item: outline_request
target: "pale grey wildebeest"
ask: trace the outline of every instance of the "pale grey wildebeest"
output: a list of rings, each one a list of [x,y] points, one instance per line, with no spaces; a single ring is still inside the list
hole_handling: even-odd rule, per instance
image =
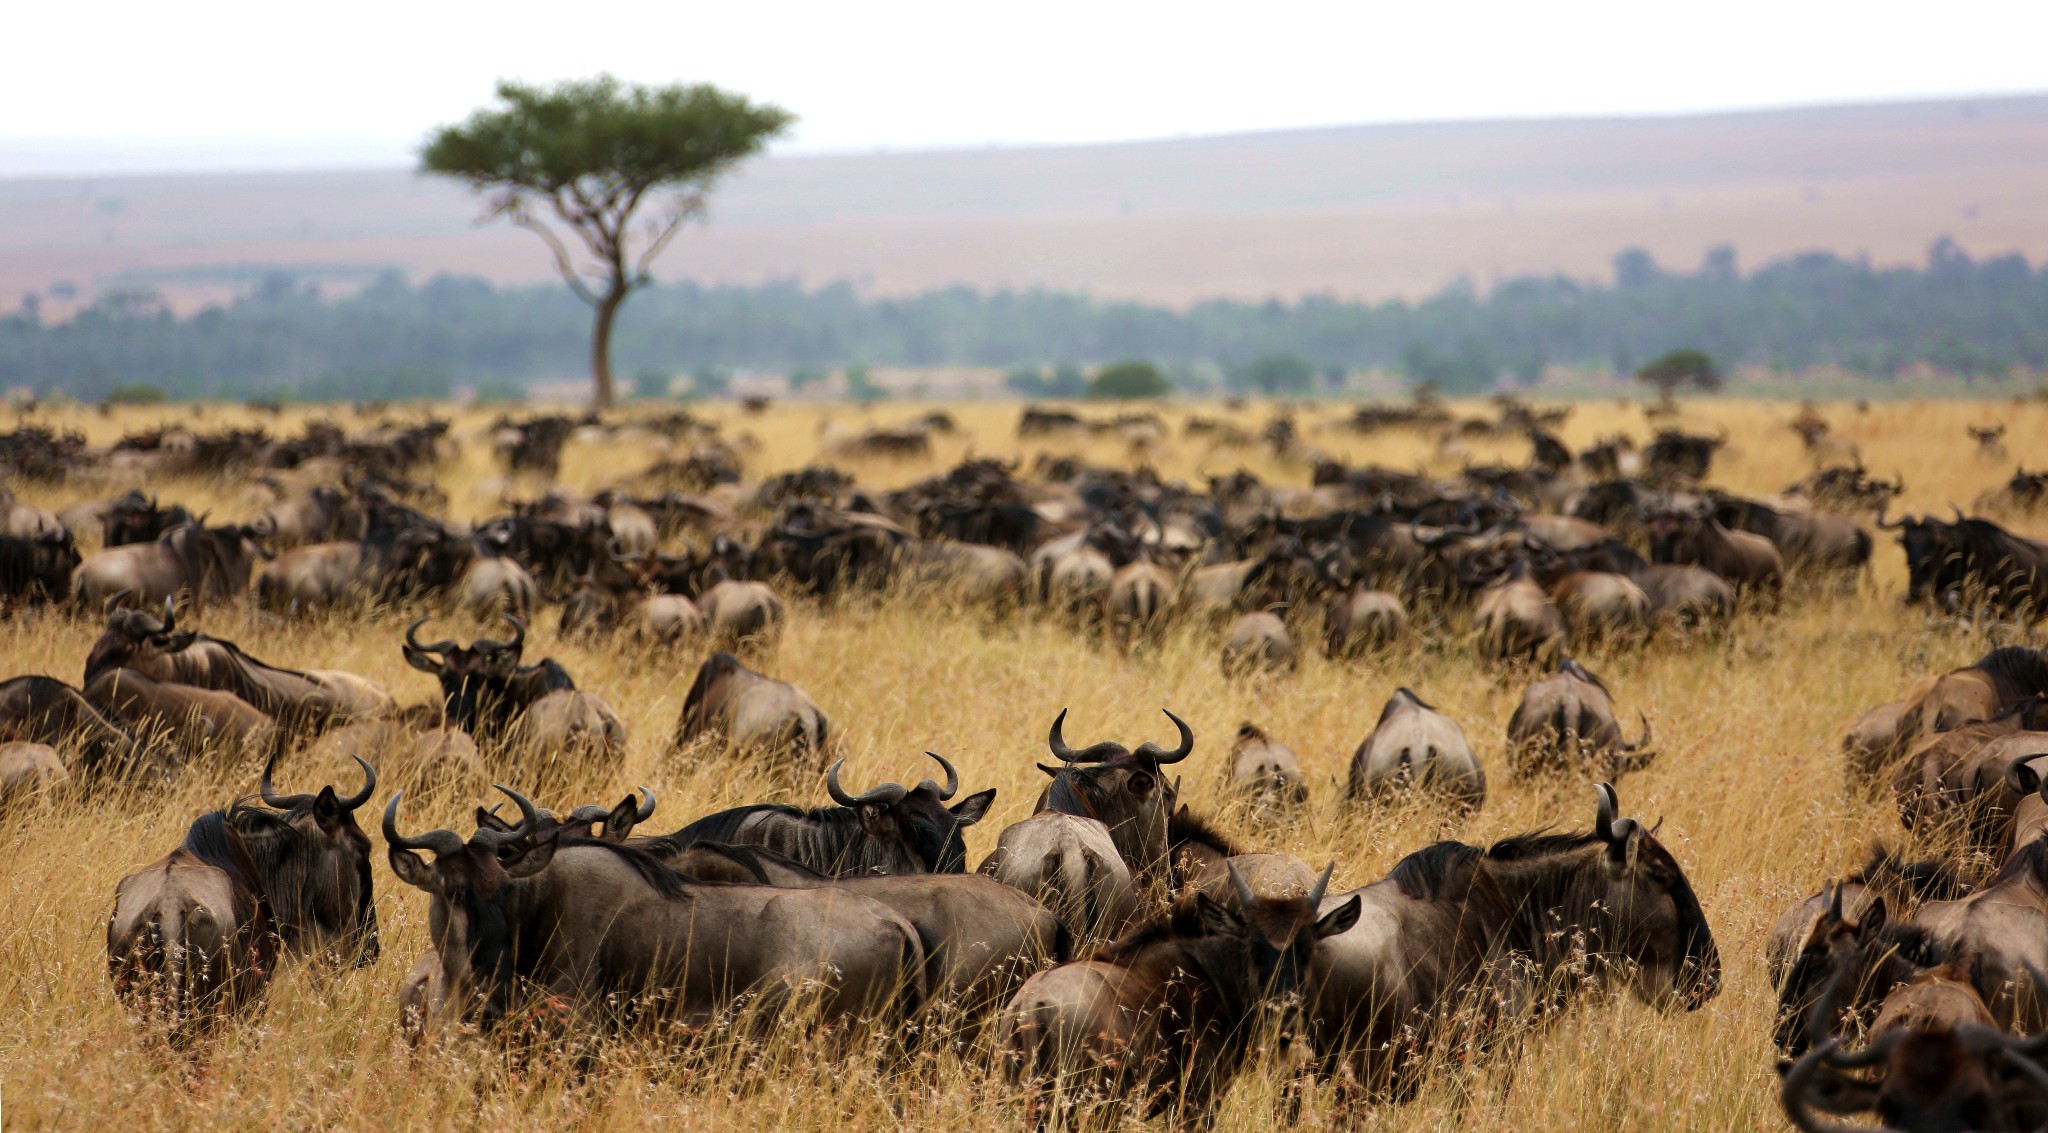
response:
[[[1404,686],[1390,696],[1372,732],[1365,737],[1352,757],[1346,795],[1353,800],[1393,797],[1417,791],[1439,794],[1461,806],[1476,810],[1486,797],[1486,774],[1460,726]]]

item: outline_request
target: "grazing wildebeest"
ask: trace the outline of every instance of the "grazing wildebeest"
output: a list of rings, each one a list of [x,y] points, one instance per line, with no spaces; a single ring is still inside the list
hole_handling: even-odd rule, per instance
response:
[[[1190,726],[1170,711],[1164,712],[1179,731],[1179,744],[1171,750],[1146,741],[1135,752],[1114,741],[1103,741],[1076,751],[1063,741],[1064,708],[1050,727],[1048,742],[1049,752],[1061,761],[1061,766],[1037,765],[1053,779],[1038,800],[1033,812],[1054,811],[1098,820],[1107,827],[1122,859],[1143,885],[1163,883],[1167,880],[1168,825],[1178,792],[1161,778],[1160,767],[1183,760],[1192,752],[1194,739]]]
[[[1722,496],[1715,505],[1715,519],[1731,530],[1745,531],[1768,539],[1778,550],[1787,568],[1805,568],[1840,575],[1844,584],[1851,584],[1869,561],[1873,544],[1869,533],[1848,516],[1826,512],[1798,513],[1778,510],[1761,501]]]
[[[1353,800],[1391,796],[1419,789],[1443,794],[1457,804],[1474,809],[1483,804],[1486,793],[1485,773],[1460,726],[1404,687],[1397,690],[1386,703],[1373,730],[1361,742],[1351,759],[1346,797]]]
[[[2039,650],[2021,646],[2006,646],[1992,650],[1972,664],[1918,682],[1909,691],[1898,714],[1893,755],[1903,754],[1926,736],[2001,717],[2028,697],[2048,694],[2048,661]]]
[[[0,682],[0,741],[36,743],[75,753],[73,767],[85,777],[104,775],[116,779],[168,775],[180,765],[177,754],[149,737],[136,736],[101,712],[76,689],[54,678],[29,674]]]
[[[1121,933],[1137,910],[1137,895],[1132,874],[1103,823],[1093,819],[1055,812],[1041,812],[1003,829],[995,849],[976,871],[1030,895],[1059,916],[1076,940],[1099,940]]]
[[[1646,637],[1651,627],[1652,611],[1649,596],[1635,581],[1625,574],[1603,571],[1572,571],[1557,580],[1550,589],[1550,594],[1574,642],[1638,639]]]
[[[281,550],[312,544],[361,540],[366,530],[368,515],[362,500],[333,485],[315,485],[304,493],[272,505],[258,515],[252,526],[275,548]]]
[[[1613,788],[1600,784],[1595,829],[1591,834],[1532,834],[1506,839],[1487,848],[1445,841],[1409,855],[1384,879],[1352,893],[1324,897],[1325,912],[1357,896],[1364,906],[1356,928],[1325,940],[1308,980],[1316,1048],[1333,1068],[1347,1064],[1360,1081],[1381,1092],[1407,1092],[1429,1052],[1449,1027],[1468,1026],[1481,1037],[1573,989],[1619,982],[1655,1007],[1697,1009],[1720,990],[1720,958],[1710,930],[1683,869],[1648,829],[1632,819],[1617,817]]]
[[[273,719],[231,693],[159,681],[128,668],[109,668],[90,679],[81,692],[95,706],[133,731],[161,736],[189,760],[209,754],[231,761],[250,756],[264,756],[279,750],[286,737]]]
[[[783,602],[766,583],[720,579],[703,592],[698,604],[709,630],[715,639],[739,645],[757,641],[769,645],[779,636],[786,621]]]
[[[69,531],[51,530],[27,537],[0,534],[0,606],[8,600],[20,600],[29,605],[62,602],[70,596],[73,573],[82,560]]]
[[[838,807],[807,810],[779,804],[759,804],[730,809],[696,820],[662,840],[678,848],[695,841],[763,846],[819,872],[836,876],[873,874],[961,873],[966,865],[963,829],[984,817],[997,792],[990,788],[947,807],[960,788],[957,770],[937,753],[926,753],[944,769],[947,782],[942,786],[927,778],[909,790],[897,783],[884,783],[859,796],[848,793],[838,782],[843,759],[826,770],[826,788]]]
[[[541,602],[538,585],[530,573],[518,562],[509,556],[479,553],[473,558],[457,580],[451,597],[454,609],[478,616],[509,614],[526,620]]]
[[[526,628],[518,618],[504,615],[516,633],[509,643],[479,637],[468,647],[458,647],[452,639],[421,645],[415,631],[429,619],[418,619],[407,628],[402,654],[412,667],[436,676],[442,688],[446,718],[472,735],[480,745],[551,759],[566,753],[585,752],[616,758],[623,754],[626,739],[624,723],[602,698],[577,690],[568,672],[550,658],[529,666],[520,664]]]
[[[641,851],[620,843],[536,835],[541,815],[527,798],[509,790],[522,819],[511,831],[480,830],[466,840],[447,829],[407,838],[396,827],[402,791],[386,807],[383,826],[390,864],[400,879],[430,895],[434,948],[415,968],[421,1031],[451,1020],[491,1026],[524,1007],[527,994],[551,997],[586,1025],[645,1014],[688,1023],[713,1020],[748,994],[769,998],[770,1015],[785,995],[815,995],[827,1019],[869,1016],[896,1020],[918,1011],[924,1002],[926,958],[914,925],[871,898],[833,890],[697,884]]]
[[[1995,426],[1980,426],[1972,425],[1967,427],[1968,433],[1977,445],[1977,455],[1982,458],[2001,460],[2008,456],[2002,442],[2002,438],[2006,431],[2006,426],[2002,423]]]
[[[1366,651],[1392,643],[1406,632],[1409,620],[1407,610],[1397,595],[1358,584],[1331,600],[1325,612],[1325,652],[1330,657],[1354,657]]]
[[[1132,1109],[1149,1116],[1171,1111],[1183,1125],[1205,1121],[1251,1055],[1270,1004],[1287,1007],[1279,1021],[1284,1028],[1324,941],[1353,928],[1360,910],[1356,895],[1319,915],[1334,861],[1309,895],[1292,898],[1259,898],[1232,872],[1236,900],[1219,902],[1202,893],[1081,961],[1060,965],[1029,979],[998,1017],[997,1046],[1007,1080],[1033,1088],[1035,1109],[1052,1093],[1093,1095],[1114,1111]]]
[[[1243,614],[1233,625],[1222,649],[1221,670],[1226,678],[1275,673],[1292,673],[1298,666],[1298,656],[1292,636],[1283,620],[1270,610]]]
[[[280,941],[287,952],[366,967],[379,956],[379,945],[370,866],[370,842],[353,815],[369,801],[378,780],[374,767],[358,757],[365,783],[354,796],[340,796],[330,784],[316,793],[281,794],[272,783],[276,755],[266,762],[259,783],[260,798],[271,810],[242,805],[229,810],[229,820],[244,839],[273,914]]]
[[[677,728],[675,745],[687,748],[706,735],[722,740],[723,752],[743,752],[767,763],[813,773],[825,764],[833,736],[829,717],[800,687],[749,670],[731,653],[718,652],[705,659],[685,697]]]
[[[1126,647],[1145,639],[1163,627],[1163,616],[1175,589],[1174,575],[1164,567],[1142,557],[1118,569],[1112,577],[1106,600],[1108,621],[1113,638]]]
[[[255,542],[255,532],[245,526],[205,527],[197,522],[174,528],[152,542],[104,549],[84,559],[72,574],[72,599],[75,610],[95,609],[120,596],[130,604],[147,607],[187,594],[195,605],[238,601],[248,589],[255,561],[269,555]]]
[[[1656,563],[1699,565],[1728,581],[1739,591],[1756,591],[1773,600],[1782,587],[1784,571],[1782,556],[1768,538],[1745,531],[1731,531],[1714,518],[1709,502],[1701,501],[1694,507],[1665,506],[1649,518],[1652,558]]]
[[[1283,812],[1297,808],[1307,801],[1308,791],[1296,754],[1291,748],[1272,739],[1262,727],[1248,721],[1240,726],[1223,775],[1226,790],[1241,797],[1254,813]]]
[[[1482,591],[1472,617],[1476,651],[1482,660],[1494,663],[1516,661],[1541,662],[1563,647],[1565,624],[1557,607],[1532,576],[1527,560],[1521,560]]]
[[[253,1000],[276,967],[278,940],[251,852],[225,812],[213,811],[195,819],[180,846],[161,860],[119,881],[106,932],[108,970],[116,996],[129,1010],[164,1026],[173,1042],[184,1043],[200,1036],[224,1014]]]
[[[1624,742],[1611,695],[1603,682],[1574,659],[1564,658],[1553,675],[1531,683],[1506,727],[1510,768],[1520,777],[1583,767],[1604,779],[1647,766],[1652,759],[1650,726],[1644,715],[1642,737],[1635,743]]]
[[[299,671],[275,667],[249,656],[233,643],[198,632],[178,629],[175,605],[166,598],[162,618],[113,605],[107,612],[107,629],[88,654],[83,677],[88,684],[107,670],[126,668],[163,683],[231,693],[277,722],[292,737],[315,733],[346,722],[382,717],[395,709],[395,701],[380,685],[353,674],[332,670]]]
[[[1986,883],[1967,896],[1951,901],[1929,902],[1913,918],[1945,953],[1970,956],[1972,983],[2003,1028],[2029,1033],[2048,1028],[2048,993],[2036,986],[2034,972],[2048,972],[2048,841],[2036,840],[2017,850]]]

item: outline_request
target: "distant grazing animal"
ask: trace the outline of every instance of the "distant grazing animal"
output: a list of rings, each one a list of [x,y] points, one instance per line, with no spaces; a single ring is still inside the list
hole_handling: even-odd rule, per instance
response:
[[[1264,673],[1291,673],[1298,667],[1298,654],[1292,637],[1281,617],[1269,611],[1243,614],[1233,626],[1223,648],[1221,666],[1225,677],[1241,677]]]
[[[403,654],[411,666],[436,676],[441,686],[447,720],[469,732],[482,745],[546,759],[568,752],[591,752],[613,760],[623,755],[626,739],[625,724],[601,697],[577,690],[567,671],[550,658],[530,666],[520,664],[526,627],[516,618],[504,615],[515,631],[510,642],[479,638],[468,647],[458,647],[451,639],[422,645],[415,632],[427,619],[417,619],[406,631]]]
[[[723,751],[744,753],[767,764],[814,773],[825,764],[833,739],[831,720],[809,695],[796,686],[750,670],[730,653],[718,652],[705,659],[684,699],[676,734],[676,746],[686,748],[707,736],[721,741]]]
[[[1650,727],[1644,715],[1642,736],[1634,743],[1624,742],[1610,693],[1602,681],[1574,659],[1564,658],[1553,675],[1531,683],[1507,726],[1509,762],[1516,775],[1527,776],[1562,770],[1586,769],[1600,778],[1610,779],[1625,771],[1641,769],[1653,759]]]
[[[1413,791],[1435,792],[1462,806],[1475,809],[1486,800],[1485,773],[1459,725],[1405,687],[1397,690],[1387,701],[1373,730],[1362,740],[1351,761],[1346,797],[1353,800],[1394,796]]]
[[[1244,799],[1255,813],[1280,812],[1297,808],[1306,802],[1308,794],[1297,756],[1291,748],[1271,739],[1264,729],[1248,721],[1240,726],[1224,774],[1226,788]]]
[[[1138,902],[1133,876],[1105,826],[1095,819],[1044,811],[1004,828],[994,851],[977,867],[979,872],[1026,893],[1057,914],[1077,940],[1102,940],[1122,932],[1137,910]]]
[[[77,610],[94,610],[117,598],[142,607],[152,607],[174,597],[187,596],[197,606],[238,601],[247,592],[255,561],[270,556],[256,541],[257,532],[245,526],[206,527],[194,522],[171,529],[153,542],[104,549],[86,557],[72,573],[72,601]]]

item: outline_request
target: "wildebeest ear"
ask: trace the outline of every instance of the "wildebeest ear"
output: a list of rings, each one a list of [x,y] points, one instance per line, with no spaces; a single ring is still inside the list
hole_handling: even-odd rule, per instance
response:
[[[1243,932],[1244,922],[1237,912],[1214,900],[1205,893],[1197,896],[1197,908],[1204,930],[1208,933],[1218,935],[1237,935]]]
[[[407,662],[415,669],[438,676],[442,670],[442,660],[437,654],[415,649],[409,646],[402,646],[402,652]]]
[[[415,851],[391,847],[386,855],[393,871],[401,881],[430,893],[439,893],[436,871]]]
[[[2005,776],[2008,786],[2020,795],[2032,794],[2041,788],[2041,776],[2031,765],[2031,759],[2016,761],[2008,766]]]
[[[558,843],[551,834],[538,842],[530,843],[523,849],[516,847],[507,848],[515,855],[508,861],[504,856],[506,850],[500,850],[500,863],[510,878],[518,879],[530,877],[544,869],[551,861]]]
[[[1856,934],[1859,941],[1868,941],[1884,928],[1888,915],[1886,905],[1882,897],[1873,895],[1856,928]]]
[[[331,833],[338,828],[346,813],[338,804],[336,793],[331,785],[324,786],[314,800],[312,815],[322,830]]]
[[[638,797],[630,792],[604,819],[604,838],[608,841],[621,841],[630,835],[631,830],[638,823]]]
[[[979,821],[984,817],[992,805],[997,792],[992,788],[972,795],[948,808],[960,825],[970,825]]]
[[[475,814],[476,824],[479,830],[490,830],[500,832],[509,832],[515,829],[514,825],[507,822],[496,814],[494,809],[487,809],[478,805]]]
[[[1052,777],[1056,777],[1066,768],[1058,766],[1050,766],[1042,763],[1034,765],[1041,771]]]
[[[1314,933],[1320,939],[1346,932],[1356,925],[1362,912],[1362,900],[1359,894],[1354,894],[1349,901],[1321,917],[1315,924]]]

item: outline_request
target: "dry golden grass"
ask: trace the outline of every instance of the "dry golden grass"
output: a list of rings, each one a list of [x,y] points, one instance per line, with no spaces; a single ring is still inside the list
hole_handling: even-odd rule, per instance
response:
[[[1015,1122],[998,1084],[976,1059],[934,1054],[885,1070],[873,1058],[819,1059],[796,1037],[706,1061],[646,1042],[610,1043],[581,1071],[557,1057],[517,1058],[474,1040],[423,1055],[409,1052],[396,1029],[395,989],[426,941],[425,898],[375,862],[383,957],[369,968],[332,975],[292,966],[197,1068],[164,1058],[129,1025],[104,975],[103,923],[116,879],[172,848],[194,815],[254,789],[256,766],[197,767],[170,788],[121,792],[0,818],[6,845],[0,946],[0,1074],[8,1129],[962,1128]],[[1501,760],[1502,727],[1520,693],[1453,644],[1416,644],[1353,666],[1306,655],[1298,676],[1262,684],[1226,684],[1217,671],[1218,634],[1186,631],[1134,660],[1030,615],[998,623],[923,597],[793,607],[790,630],[764,667],[805,687],[832,713],[846,741],[850,783],[928,775],[927,748],[960,764],[966,790],[1001,789],[991,820],[969,832],[973,862],[1032,804],[1047,723],[1070,706],[1069,738],[1169,739],[1162,706],[1186,715],[1198,734],[1183,796],[1252,845],[1339,863],[1338,885],[1373,881],[1403,854],[1445,835],[1476,841],[1553,824],[1583,828],[1592,817],[1586,782],[1511,783]],[[1869,839],[1900,835],[1889,805],[1845,797],[1836,743],[1861,708],[1893,698],[1914,674],[1973,658],[1985,641],[1901,611],[1899,551],[1882,539],[1874,578],[1855,596],[1801,600],[1776,619],[1745,618],[1725,643],[1593,659],[1628,713],[1640,705],[1655,719],[1662,758],[1619,784],[1625,810],[1655,820],[1696,885],[1725,959],[1724,991],[1697,1014],[1665,1016],[1622,998],[1585,1004],[1529,1043],[1521,1057],[1435,1078],[1415,1103],[1343,1114],[1366,1130],[1781,1129],[1767,1029],[1775,1001],[1762,969],[1762,937],[1779,910],[1857,860]],[[823,803],[822,786],[790,787],[727,765],[682,762],[668,741],[699,651],[647,652],[560,644],[549,611],[529,638],[528,657],[552,655],[622,712],[632,732],[624,767],[592,770],[544,804],[614,800],[639,782],[661,793],[657,831],[725,805],[768,799]],[[1357,813],[1338,806],[1338,782],[1386,695],[1406,683],[1461,721],[1488,764],[1493,793],[1478,815],[1458,823],[1428,811]],[[2008,421],[2007,445],[2023,456],[2048,437],[2048,405],[1893,404],[1822,407],[1879,473],[1903,472],[1917,510],[1967,501],[2011,472],[1973,456],[1963,425],[1993,415]],[[281,628],[223,610],[204,625],[274,663],[347,668],[380,680],[406,703],[430,699],[433,684],[400,660],[398,616]],[[1243,719],[1258,720],[1302,755],[1315,795],[1304,817],[1286,828],[1250,829],[1219,800],[1217,776],[1232,732]],[[1700,404],[1688,423],[1726,423],[1735,437],[1714,478],[1737,491],[1777,491],[1807,471],[1784,403]],[[50,616],[0,624],[4,673],[47,672],[75,681],[96,625]],[[859,467],[864,480],[901,483],[972,452],[1019,455],[1012,406],[952,406],[965,431],[926,462]],[[727,423],[761,440],[751,475],[807,462],[823,415],[854,422],[857,410],[780,409]],[[477,488],[493,474],[476,412],[459,418],[463,457],[441,470],[458,518],[487,514],[497,505]],[[1208,453],[1177,438],[1154,461],[1176,477],[1248,467],[1278,482],[1304,483],[1306,469],[1273,466],[1261,453]],[[1335,409],[1303,413],[1309,439],[1353,459],[1412,465],[1428,448],[1402,434],[1362,441],[1312,429]],[[570,446],[563,480],[587,488],[643,466],[646,445]],[[1282,1123],[1273,1079],[1254,1073],[1241,1081],[1218,1118],[1223,1130],[1266,1130]],[[1574,445],[1618,429],[1648,435],[1637,409],[1586,403],[1563,430]],[[152,484],[164,497],[249,514],[238,484]],[[479,798],[440,795],[408,806],[406,825],[457,824]],[[184,410],[132,410],[69,420],[102,440]],[[299,758],[285,764],[287,790],[354,774]],[[80,485],[21,493],[52,507],[101,489]],[[1329,1124],[1334,1099],[1316,1093],[1298,1118],[1305,1128]],[[1129,458],[1105,441],[1080,448],[1102,462]],[[204,426],[241,418],[242,410],[212,409]],[[897,405],[871,414],[886,422],[913,412]],[[1519,462],[1519,441],[1497,451]]]

